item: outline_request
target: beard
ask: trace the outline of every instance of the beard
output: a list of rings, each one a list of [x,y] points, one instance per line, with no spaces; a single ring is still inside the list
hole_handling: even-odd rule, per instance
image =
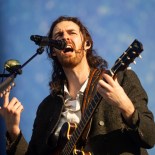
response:
[[[84,56],[84,52],[86,52],[82,49],[77,50],[75,52],[75,56],[74,57],[60,58],[59,57],[59,61],[62,66],[62,67],[69,68],[73,68],[79,64],[82,60]]]

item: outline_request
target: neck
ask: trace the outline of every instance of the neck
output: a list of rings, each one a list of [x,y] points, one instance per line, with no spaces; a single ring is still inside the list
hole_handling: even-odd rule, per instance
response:
[[[67,78],[68,84],[68,89],[70,94],[73,99],[75,99],[77,95],[78,92],[83,84],[87,79],[89,75],[90,71],[90,66],[89,68],[88,62],[87,64],[79,66],[77,66],[73,68],[63,68]]]

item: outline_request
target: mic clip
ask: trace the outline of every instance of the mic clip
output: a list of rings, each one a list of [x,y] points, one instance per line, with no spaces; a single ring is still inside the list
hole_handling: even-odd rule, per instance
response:
[[[9,73],[14,74],[12,73],[18,74],[22,74],[21,66],[18,60],[11,59],[7,61],[6,60],[4,67]]]

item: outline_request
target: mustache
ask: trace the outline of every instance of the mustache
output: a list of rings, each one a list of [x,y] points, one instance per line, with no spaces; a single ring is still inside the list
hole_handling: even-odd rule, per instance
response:
[[[67,45],[71,45],[74,50],[76,49],[76,44],[71,40],[66,40]],[[83,40],[81,49],[78,50],[84,50],[84,42]]]

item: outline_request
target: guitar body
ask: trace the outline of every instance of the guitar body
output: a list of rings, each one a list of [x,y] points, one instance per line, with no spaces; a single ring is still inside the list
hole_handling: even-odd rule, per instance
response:
[[[59,137],[58,140],[58,144],[54,151],[55,152],[51,154],[54,155],[91,155],[91,153],[89,152],[85,152],[82,147],[82,145],[80,148],[80,144],[78,148],[77,145],[75,145],[73,150],[71,154],[68,152],[62,152],[63,149],[65,145],[70,139],[72,134],[75,130],[77,128],[77,124],[75,123],[71,123],[67,122],[65,123],[64,123],[60,131]]]

